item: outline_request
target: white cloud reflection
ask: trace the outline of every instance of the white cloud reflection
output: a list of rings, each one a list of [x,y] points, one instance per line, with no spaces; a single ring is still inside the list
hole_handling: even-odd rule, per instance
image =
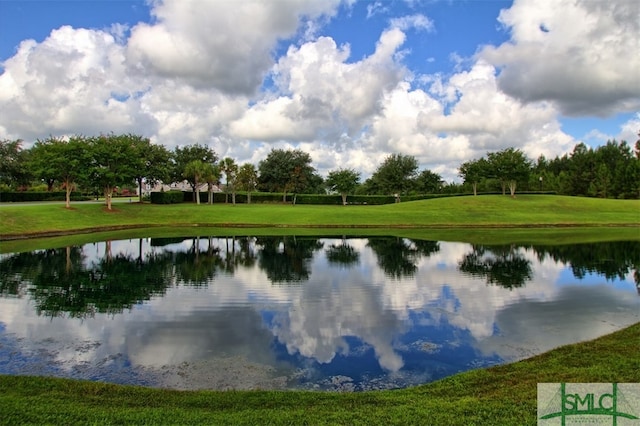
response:
[[[486,283],[485,279],[461,274],[458,265],[471,248],[469,244],[440,242],[438,252],[417,262],[415,275],[390,280],[377,265],[378,258],[365,239],[350,239],[346,242],[359,252],[359,261],[355,265],[329,268],[324,249],[333,244],[339,245],[342,241],[327,239],[306,266],[310,272],[307,281],[296,283],[272,283],[257,262],[251,267],[236,265],[233,275],[220,270],[201,287],[186,287],[178,282],[167,289],[166,293],[118,314],[95,314],[94,318],[72,319],[38,316],[30,297],[0,299],[0,322],[2,334],[16,339],[25,354],[39,348],[47,348],[53,359],[62,369],[74,369],[79,364],[102,365],[118,362],[118,357],[126,357],[134,367],[152,371],[210,360],[239,357],[249,363],[276,368],[281,364],[272,348],[274,338],[285,347],[289,355],[327,364],[338,355],[348,355],[360,349],[349,346],[349,339],[354,338],[373,350],[379,366],[390,373],[397,372],[405,365],[400,337],[415,327],[439,327],[444,324],[471,335],[475,348],[485,355],[496,355],[507,361],[519,359],[568,343],[597,337],[640,320],[640,300],[631,283],[627,288],[605,284],[604,278],[594,278],[594,285],[566,285],[567,266],[547,258],[540,261],[532,250],[519,249],[519,254],[531,262],[531,279],[524,286],[508,289]],[[111,255],[126,254],[136,258],[140,247],[138,240],[111,242]],[[86,262],[98,262],[107,250],[104,243],[85,246]],[[191,239],[164,248],[183,251],[192,247]],[[227,257],[227,241],[213,240],[222,258]],[[143,240],[143,254],[163,250]],[[202,253],[206,252],[207,242],[202,239],[199,244]],[[420,340],[428,342],[435,337],[424,335]],[[198,383],[197,387],[207,387],[207,383]]]

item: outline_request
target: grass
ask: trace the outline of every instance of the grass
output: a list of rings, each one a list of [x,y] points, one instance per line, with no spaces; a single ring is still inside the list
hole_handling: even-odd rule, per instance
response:
[[[379,206],[249,205],[216,204],[212,206],[191,204],[159,205],[124,203],[114,204],[115,211],[107,212],[103,205],[75,203],[70,210],[61,205],[3,205],[0,209],[0,239],[74,232],[92,232],[100,230],[155,226],[273,227],[354,228],[475,228],[482,227],[491,228],[581,226],[629,226],[640,227],[640,200],[609,200],[558,196],[530,195],[513,198],[502,196],[454,197]]]
[[[374,425],[378,424],[515,425],[536,424],[537,383],[551,382],[600,383],[623,382],[640,382],[640,322],[615,333],[590,341],[565,346],[520,362],[462,373],[430,384],[401,390],[354,393],[330,393],[287,391],[174,391],[63,379],[35,377],[0,376],[0,424],[252,424]]]
[[[161,226],[64,235],[52,237],[11,239],[0,242],[0,253],[10,253],[81,245],[109,240],[123,240],[141,238],[200,237],[214,236],[218,237],[237,236],[282,236],[287,235],[321,237],[341,237],[346,236],[357,237],[392,236],[423,240],[465,242],[473,244],[493,245],[510,244],[530,245],[581,244],[598,242],[640,240],[640,232],[630,228],[613,226],[591,227],[511,228],[498,230],[491,228],[467,229],[401,228],[296,228],[292,227],[280,228],[269,227],[257,228],[215,227],[203,226],[186,226],[165,227]]]
[[[42,377],[0,376],[0,424],[372,424],[523,425],[536,423],[536,391],[538,382],[640,382],[640,323],[593,341],[569,345],[517,363],[463,373],[429,384],[402,390],[355,393],[332,393],[261,391],[174,391]],[[186,204],[165,206],[130,203],[115,204],[115,212],[106,212],[102,205],[76,203],[68,210],[59,205],[4,205],[0,207],[0,252],[16,251],[77,244],[111,238],[135,238],[144,236],[269,234],[324,235],[394,235],[425,239],[473,242],[489,244],[520,243],[576,243],[609,240],[640,239],[640,200],[607,200],[553,196],[520,196],[514,199],[498,196],[445,198],[381,206],[199,205]],[[8,240],[43,235],[64,235],[40,240]]]

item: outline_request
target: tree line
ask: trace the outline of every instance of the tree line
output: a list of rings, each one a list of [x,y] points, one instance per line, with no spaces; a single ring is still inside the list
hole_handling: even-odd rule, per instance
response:
[[[593,149],[580,142],[570,154],[548,160],[543,155],[533,162],[519,149],[507,148],[461,164],[458,170],[463,183],[446,183],[439,174],[429,170],[419,170],[418,160],[411,155],[395,154],[388,155],[370,177],[362,182],[360,173],[354,169],[342,168],[331,170],[324,179],[312,165],[311,155],[301,150],[273,149],[257,166],[250,163],[239,164],[231,157],[220,158],[212,148],[197,143],[169,150],[139,135],[131,134],[108,134],[96,136],[75,136],[65,139],[52,137],[36,141],[30,149],[24,149],[22,140],[0,141],[0,190],[26,190],[46,186],[46,190],[65,189],[67,207],[72,189],[79,189],[84,192],[104,195],[109,210],[115,188],[138,186],[142,202],[142,184],[188,182],[194,193],[194,201],[200,205],[200,188],[206,185],[209,194],[207,202],[212,204],[214,187],[224,186],[227,202],[235,203],[237,191],[246,192],[250,204],[252,191],[282,193],[285,201],[288,193],[295,204],[296,194],[341,193],[343,204],[347,204],[347,195],[395,195],[397,200],[406,195],[503,191],[515,196],[516,190],[551,191],[561,194],[609,198],[640,198],[640,140],[635,143],[635,151],[625,142],[608,141],[605,145]]]

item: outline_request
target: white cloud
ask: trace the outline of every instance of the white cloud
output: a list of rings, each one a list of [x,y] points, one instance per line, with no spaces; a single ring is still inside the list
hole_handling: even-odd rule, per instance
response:
[[[282,0],[276,3],[246,0],[241,2],[176,0],[165,0],[154,4],[152,13],[156,20],[153,24],[141,23],[132,29],[128,47],[129,58],[131,62],[162,77],[179,78],[197,87],[214,87],[226,93],[247,95],[256,92],[265,74],[273,63],[271,52],[278,40],[294,35],[298,28],[300,18],[306,16],[313,18],[334,14],[339,1],[320,1]]]
[[[370,3],[367,6],[367,19],[369,19],[378,14],[387,13],[389,10],[388,6],[384,6],[383,2],[379,1],[374,1],[376,2]]]
[[[640,112],[638,112],[629,120],[621,126],[621,130],[617,138],[618,142],[624,140],[633,148],[635,145],[636,141],[640,140]]]
[[[406,82],[400,83],[381,100],[381,112],[373,118],[369,133],[366,137],[367,145],[372,151],[391,153],[396,152],[415,156],[422,166],[435,170],[447,180],[457,180],[457,167],[466,159],[482,157],[488,151],[494,151],[509,147],[520,148],[534,160],[541,154],[551,158],[572,148],[573,139],[561,131],[557,118],[557,112],[553,106],[543,102],[527,105],[502,93],[497,85],[494,67],[483,61],[478,61],[470,70],[457,73],[447,79],[437,76],[431,78],[432,82],[428,92],[413,88]]]
[[[110,33],[64,26],[51,32],[50,36],[39,44],[30,39],[21,43],[15,56],[4,62],[5,71],[0,77],[0,109],[3,125],[9,137],[22,138],[28,141],[52,134],[95,133],[112,131],[123,132],[141,128],[152,129],[155,125],[153,118],[137,108],[136,101],[131,96],[140,83],[128,75],[123,49]]]
[[[356,63],[346,63],[350,52],[348,46],[338,47],[332,38],[322,37],[314,42],[306,43],[299,47],[291,47],[274,68],[274,79],[282,96],[272,99],[268,98],[251,107],[241,119],[231,124],[230,129],[235,137],[273,141],[283,140],[302,141],[337,139],[345,132],[351,135],[357,134],[369,117],[377,111],[379,98],[384,91],[394,86],[402,77],[402,67],[392,59],[398,48],[405,40],[404,33],[395,29],[383,33],[372,55]]]
[[[392,28],[397,28],[403,31],[405,31],[413,28],[417,30],[432,31],[434,30],[434,25],[433,21],[424,15],[420,14],[416,14],[397,18],[391,18],[390,24]]]
[[[421,14],[396,19],[388,29],[381,32],[372,55],[353,61],[349,44],[337,45],[332,37],[314,37],[319,25],[336,11],[337,3],[307,2],[242,2],[242,8],[227,2],[176,2],[172,0],[153,4],[156,22],[130,28],[114,25],[107,31],[67,28],[55,29],[43,42],[23,41],[15,55],[4,62],[4,73],[0,75],[0,137],[30,141],[52,135],[136,132],[172,149],[177,145],[207,143],[220,155],[255,164],[266,157],[272,147],[303,149],[310,154],[320,174],[342,167],[355,168],[365,180],[390,152],[416,156],[422,168],[434,170],[448,180],[457,180],[457,168],[461,162],[507,146],[522,148],[531,157],[560,155],[570,150],[575,140],[561,131],[555,102],[523,102],[502,91],[500,83],[505,71],[499,72],[487,60],[461,61],[452,75],[414,75],[405,62],[404,50],[409,36],[403,31],[412,28],[432,29],[433,23]],[[290,45],[285,54],[277,58],[272,56],[278,40],[301,35],[306,31],[307,42]],[[257,94],[260,86],[269,86]]]
[[[555,102],[563,113],[569,115],[591,115],[606,116],[621,111],[637,111],[640,107],[640,86],[637,81],[640,70],[640,56],[636,54],[640,49],[640,4],[634,1],[623,0],[601,1],[580,0],[572,2],[525,0],[516,0],[511,8],[501,11],[499,21],[511,32],[511,40],[497,47],[488,46],[479,52],[480,57],[501,68],[499,82],[500,88],[510,95],[527,102],[546,100]]]

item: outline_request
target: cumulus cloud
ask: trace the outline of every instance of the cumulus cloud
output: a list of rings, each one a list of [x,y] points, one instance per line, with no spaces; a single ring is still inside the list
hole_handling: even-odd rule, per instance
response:
[[[265,74],[273,63],[271,52],[278,40],[289,37],[297,31],[301,17],[308,16],[312,18],[327,14],[332,15],[339,2],[288,0],[275,3],[258,1],[227,2],[221,1],[164,0],[155,4],[152,13],[156,21],[152,24],[141,23],[132,29],[128,47],[129,60],[146,70],[150,70],[163,77],[180,78],[197,87],[214,87],[223,92],[235,94],[252,94],[258,89]]]
[[[286,95],[274,99],[267,99],[256,104],[239,120],[231,124],[230,129],[233,135],[243,138],[270,140],[289,140],[308,141],[313,139],[336,138],[346,131],[349,135],[359,131],[369,117],[376,112],[379,106],[378,101],[385,90],[392,88],[402,79],[402,67],[394,61],[394,55],[405,40],[405,34],[396,28],[382,34],[372,55],[358,62],[347,63],[350,51],[348,46],[338,47],[332,38],[322,37],[315,41],[306,43],[299,47],[292,46],[273,69],[274,80],[280,92]]]
[[[607,116],[619,111],[634,111],[640,108],[640,86],[637,81],[640,70],[640,56],[636,54],[640,49],[640,6],[637,2],[624,0],[600,1],[581,0],[569,2],[516,0],[511,8],[503,10],[498,19],[510,32],[511,40],[497,47],[487,46],[479,53],[480,57],[501,68],[499,86],[504,92],[525,102],[547,100],[555,102],[563,113],[569,115],[588,115]]]
[[[618,135],[617,140],[620,141],[625,140],[631,147],[635,146],[636,141],[640,140],[640,112],[638,112],[630,119],[622,125],[620,134]]]
[[[310,154],[320,175],[341,167],[357,169],[365,180],[389,153],[415,155],[421,166],[441,174],[446,181],[457,180],[457,167],[464,161],[510,146],[523,149],[530,157],[563,155],[575,144],[574,139],[562,131],[558,116],[568,108],[560,90],[555,97],[524,96],[511,86],[514,66],[530,66],[532,79],[530,94],[544,86],[538,79],[546,61],[529,65],[522,49],[538,46],[558,31],[555,18],[532,20],[544,23],[544,30],[526,31],[524,12],[534,7],[518,1],[499,18],[512,29],[512,42],[496,47],[485,47],[476,57],[461,60],[451,74],[419,75],[408,67],[409,42],[431,38],[435,22],[421,14],[392,18],[380,33],[373,54],[354,60],[350,44],[339,45],[332,37],[315,35],[340,7],[338,1],[241,2],[241,7],[228,2],[163,1],[151,3],[154,21],[127,27],[115,24],[105,31],[66,27],[55,29],[43,42],[24,41],[12,57],[3,62],[4,71],[0,76],[0,138],[23,139],[28,143],[52,135],[134,132],[170,148],[193,143],[207,143],[220,155],[255,164],[267,156],[271,148],[301,148]],[[634,55],[627,67],[610,67],[611,85],[623,81],[637,59]],[[568,42],[551,39],[547,51],[561,52],[574,47]],[[603,104],[594,84],[580,95],[598,97],[593,107]],[[575,30],[563,29],[575,38],[584,33],[586,23]],[[282,43],[289,43],[285,53],[275,57],[276,48]],[[371,4],[370,13],[382,13],[382,4]],[[575,52],[587,55],[588,45],[582,42]],[[626,44],[632,43],[624,33],[615,32]],[[563,5],[569,14],[579,10]],[[579,3],[577,8],[599,9]],[[594,21],[592,31],[601,26]]]
[[[413,89],[408,82],[402,82],[391,91],[387,92],[381,101],[381,112],[373,118],[369,133],[364,137],[370,150],[381,152],[398,152],[415,156],[422,166],[436,171],[449,180],[456,179],[457,167],[467,159],[481,157],[489,151],[495,151],[514,146],[522,149],[533,159],[542,154],[550,158],[572,148],[573,139],[562,131],[557,118],[557,110],[549,103],[539,102],[526,105],[500,91],[496,79],[496,68],[479,59],[468,71],[461,71],[447,78],[434,76],[428,90]]]
[[[128,76],[123,48],[112,34],[102,31],[79,29],[64,26],[54,31],[41,44],[29,39],[21,43],[15,56],[3,63],[5,71],[0,77],[0,109],[3,125],[7,130],[7,137],[30,139],[44,137],[48,134],[94,133],[98,127],[104,132],[109,131],[119,132],[131,130],[141,125],[147,128],[156,127],[153,118],[137,108],[134,91],[141,84]]]

